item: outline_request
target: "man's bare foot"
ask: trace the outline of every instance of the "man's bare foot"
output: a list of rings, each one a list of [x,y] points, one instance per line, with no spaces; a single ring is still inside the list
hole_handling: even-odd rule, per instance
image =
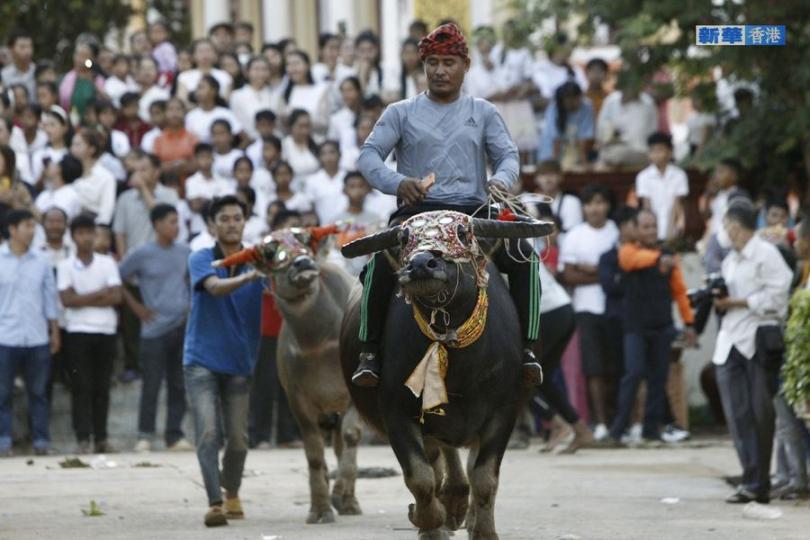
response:
[[[594,438],[593,434],[585,423],[581,419],[575,424],[573,425],[574,439],[559,453],[564,454],[574,454],[578,449],[592,445],[594,442]]]
[[[563,443],[566,439],[572,435],[572,430],[570,426],[564,422],[560,416],[556,415],[552,418],[551,432],[548,442],[539,450],[542,452],[551,452],[558,446]]]

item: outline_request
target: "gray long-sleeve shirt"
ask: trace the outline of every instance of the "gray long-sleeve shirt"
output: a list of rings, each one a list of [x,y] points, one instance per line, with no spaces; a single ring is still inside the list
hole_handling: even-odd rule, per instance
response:
[[[438,104],[423,94],[390,105],[383,114],[362,147],[357,167],[372,186],[385,193],[395,195],[400,182],[408,177],[420,178],[435,172],[436,182],[429,190],[425,202],[464,205],[482,204],[486,201],[487,159],[493,172],[490,178],[511,185],[517,181],[519,174],[519,158],[517,148],[496,108],[488,101],[463,95],[451,104]],[[383,163],[392,150],[396,151],[397,171],[390,169]]]

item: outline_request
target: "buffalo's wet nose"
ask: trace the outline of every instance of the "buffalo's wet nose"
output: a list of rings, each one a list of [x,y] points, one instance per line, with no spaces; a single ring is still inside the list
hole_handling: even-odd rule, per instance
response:
[[[407,265],[406,269],[413,278],[431,277],[432,273],[438,269],[439,269],[439,260],[435,255],[429,252],[421,252],[412,257]]]
[[[308,256],[298,256],[293,262],[293,268],[297,271],[302,271],[306,270],[315,269],[315,265],[313,260]]]

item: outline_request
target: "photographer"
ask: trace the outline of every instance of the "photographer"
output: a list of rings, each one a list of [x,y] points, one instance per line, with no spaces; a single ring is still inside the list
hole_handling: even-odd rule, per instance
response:
[[[722,274],[728,289],[728,296],[714,299],[715,308],[724,312],[713,358],[725,416],[743,469],[742,481],[737,491],[727,499],[727,503],[769,502],[770,481],[769,474],[774,432],[774,413],[773,402],[783,350],[780,325],[786,314],[792,274],[776,247],[755,235],[757,217],[755,207],[746,201],[739,201],[732,204],[725,213],[723,226],[731,242],[732,250],[722,262]]]

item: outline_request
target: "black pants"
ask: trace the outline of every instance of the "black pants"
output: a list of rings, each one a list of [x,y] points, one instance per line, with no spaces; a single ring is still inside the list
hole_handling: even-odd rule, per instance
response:
[[[107,423],[109,404],[111,374],[116,351],[115,335],[80,333],[67,333],[66,351],[71,367],[72,412],[73,424],[77,438],[81,442],[89,441],[92,434],[96,443],[107,440]]]
[[[510,294],[517,309],[521,327],[521,334],[529,345],[538,339],[539,301],[541,291],[539,278],[536,268],[539,261],[530,243],[523,239],[499,242],[496,249],[491,253],[490,258],[500,271],[508,275]],[[361,275],[364,285],[364,291],[361,307],[360,341],[369,348],[374,349],[379,345],[391,296],[397,283],[396,277],[385,253],[375,253]],[[477,208],[424,205],[419,207],[402,208],[392,216],[391,225],[395,225],[418,213],[437,210],[453,210],[472,215]],[[531,253],[531,262],[523,262]]]
[[[278,376],[276,352],[277,348],[277,336],[262,336],[257,362],[254,372],[250,394],[249,430],[251,447],[263,442],[271,442],[273,422],[273,412],[276,411],[276,444],[283,444],[299,439],[298,430],[290,410],[287,397]]]
[[[580,417],[569,401],[566,393],[555,382],[557,372],[560,368],[562,356],[576,328],[574,309],[570,303],[545,313],[540,316],[541,333],[542,361],[544,377],[538,392],[540,400],[532,400],[532,408],[545,420],[550,420],[556,412],[568,423],[574,424],[579,421]]]
[[[725,364],[716,366],[717,382],[727,423],[743,470],[742,487],[755,494],[768,495],[770,488],[770,466],[775,426],[775,416],[773,400],[777,387],[777,374],[765,369],[756,358],[746,359],[736,348],[732,349]]]

